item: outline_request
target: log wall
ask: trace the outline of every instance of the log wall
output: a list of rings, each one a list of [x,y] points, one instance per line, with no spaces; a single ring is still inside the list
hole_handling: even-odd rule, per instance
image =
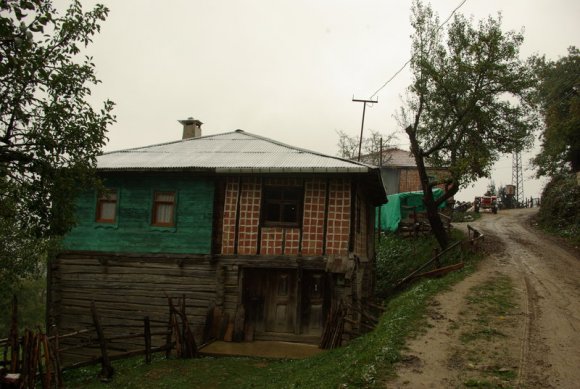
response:
[[[247,268],[277,269],[282,268],[299,268],[323,271],[326,267],[326,260],[322,257],[259,257],[171,255],[138,255],[89,252],[66,252],[50,263],[49,275],[49,297],[48,326],[56,325],[61,334],[94,327],[90,309],[91,300],[95,302],[106,337],[143,332],[143,318],[149,315],[152,333],[166,331],[169,313],[167,296],[176,300],[185,295],[186,309],[196,340],[201,343],[208,307],[217,306],[232,319],[242,301],[242,269]],[[137,338],[130,340],[119,341],[109,345],[112,353],[130,351],[144,347],[144,340]],[[74,350],[64,354],[65,359],[75,361],[98,354],[98,348]],[[153,347],[163,346],[166,341],[164,335],[153,336]],[[75,345],[84,340],[80,337],[63,340],[65,347]],[[342,297],[345,293],[336,287],[332,298]]]

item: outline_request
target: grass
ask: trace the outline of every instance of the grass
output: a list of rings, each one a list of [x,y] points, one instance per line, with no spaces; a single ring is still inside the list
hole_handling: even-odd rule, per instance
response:
[[[386,234],[381,239],[381,241],[377,248],[377,258],[376,265],[377,277],[376,294],[379,296],[387,296],[391,293],[396,282],[410,274],[413,270],[418,268],[434,255],[434,250],[439,247],[434,237],[430,236],[424,237],[417,239],[403,239],[394,234]],[[455,263],[460,259],[456,251],[444,257],[441,261],[441,265],[445,265]],[[453,229],[451,237],[453,241],[463,239],[462,233]]]
[[[438,293],[447,289],[473,271],[475,267],[473,258],[466,263],[465,268],[441,278],[421,280],[388,299],[387,308],[375,330],[352,341],[344,347],[328,351],[308,359],[275,361],[253,358],[205,358],[190,360],[168,360],[157,358],[154,363],[147,365],[139,358],[115,362],[116,373],[112,382],[105,384],[98,382],[95,378],[98,372],[97,367],[68,372],[66,376],[66,385],[70,388],[203,388],[366,388],[381,387],[384,380],[394,375],[394,364],[399,361],[407,337],[422,331],[426,323],[426,311],[429,301]],[[430,238],[411,241],[390,237],[382,240],[379,255],[383,263],[383,275],[386,279],[385,284],[389,284],[407,274],[429,256],[434,243]],[[389,263],[393,265],[392,273],[384,274]]]
[[[460,353],[472,364],[472,369],[463,369],[464,381],[464,386],[476,388],[510,388],[518,374],[511,367],[516,362],[508,359],[507,343],[509,339],[506,333],[515,323],[516,318],[512,315],[518,310],[515,301],[515,291],[511,279],[507,275],[498,273],[490,279],[472,288],[466,298],[467,306],[464,312],[459,340],[463,343]],[[501,367],[502,364],[511,368]]]

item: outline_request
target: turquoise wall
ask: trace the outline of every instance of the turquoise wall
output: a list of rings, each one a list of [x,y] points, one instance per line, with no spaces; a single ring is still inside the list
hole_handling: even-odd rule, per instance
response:
[[[124,172],[103,176],[103,182],[107,188],[114,188],[118,190],[118,208],[117,221],[115,225],[95,222],[97,193],[93,192],[85,193],[77,199],[76,208],[77,224],[65,238],[64,243],[66,250],[83,250],[111,252],[209,254],[211,250],[214,185],[214,179],[181,173],[130,173]],[[177,191],[177,200],[176,227],[151,227],[151,218],[153,194],[156,191]]]

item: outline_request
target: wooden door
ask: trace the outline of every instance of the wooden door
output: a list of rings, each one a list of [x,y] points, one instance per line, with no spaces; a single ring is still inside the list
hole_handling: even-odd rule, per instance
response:
[[[302,288],[302,333],[310,335],[320,335],[323,329],[326,313],[327,305],[325,302],[328,300],[326,284],[326,273],[322,272],[308,271],[304,271],[303,275]]]
[[[265,308],[266,312],[266,326],[265,330],[269,332],[294,333],[296,310],[296,270],[272,270],[268,271],[267,286],[265,295],[267,303]]]

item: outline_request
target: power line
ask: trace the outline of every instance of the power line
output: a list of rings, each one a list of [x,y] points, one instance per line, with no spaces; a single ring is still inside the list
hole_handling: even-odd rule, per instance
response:
[[[370,100],[374,97],[383,89],[399,74],[403,71],[410,62],[411,58],[405,62],[400,69],[396,71],[394,75],[390,77],[387,81],[370,96]],[[462,1],[451,13],[441,25],[437,28],[436,32],[438,32],[451,18],[467,1],[468,0],[462,0]]]

